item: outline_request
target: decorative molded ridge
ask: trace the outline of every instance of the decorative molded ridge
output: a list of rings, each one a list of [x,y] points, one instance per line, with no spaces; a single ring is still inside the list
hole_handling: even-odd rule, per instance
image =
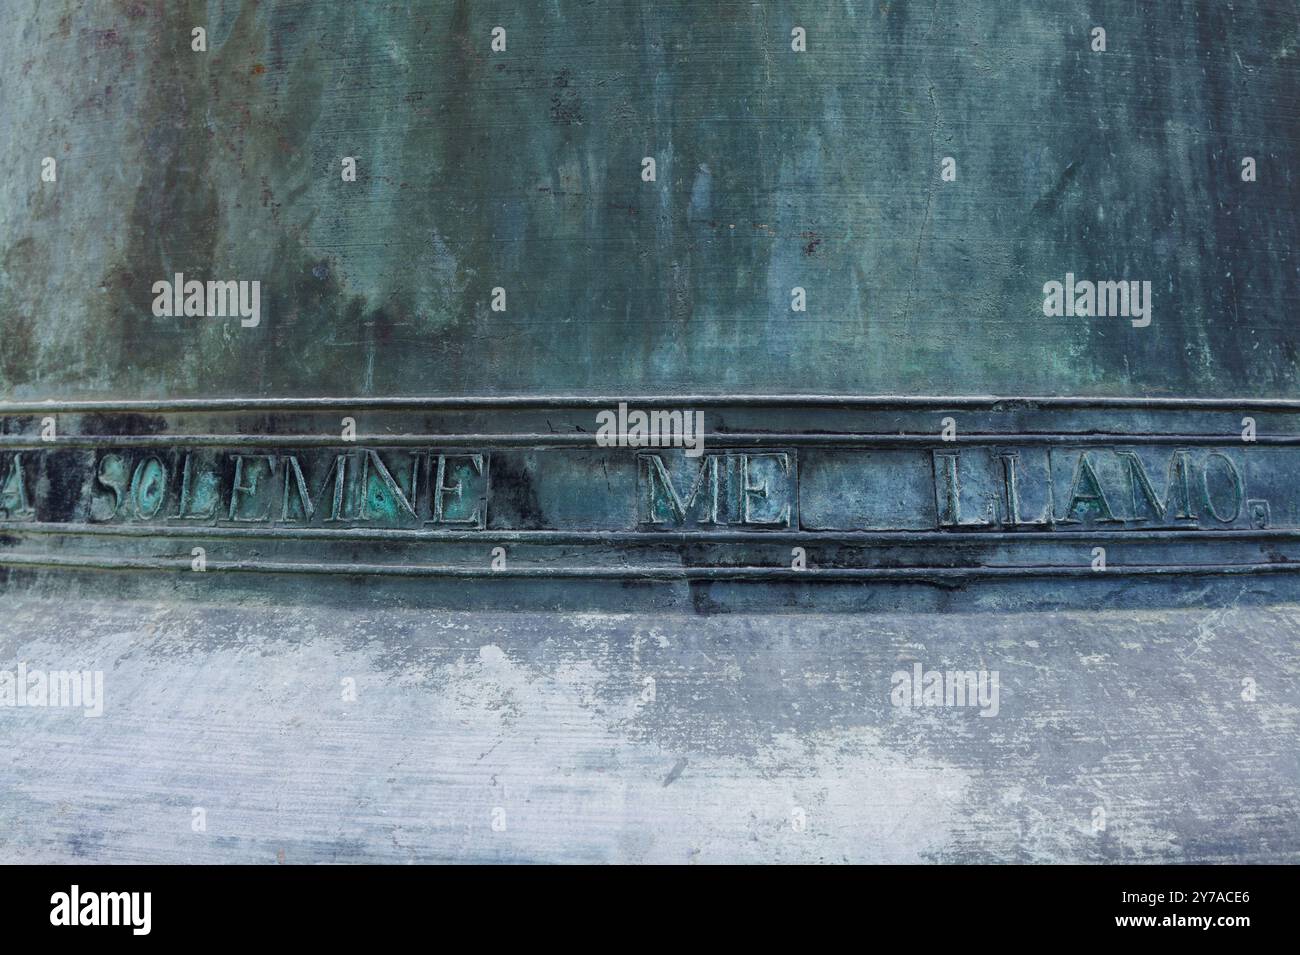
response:
[[[853,567],[675,566],[663,565],[543,566],[514,564],[497,567],[446,564],[274,561],[252,559],[235,561],[205,560],[202,570],[213,573],[280,574],[411,577],[621,580],[638,579],[650,581],[919,581],[1045,578],[1088,578],[1097,572],[1088,565],[1038,565],[955,567]],[[84,570],[123,570],[189,572],[197,569],[189,558],[142,558],[107,556],[28,555],[0,551],[0,566]],[[1114,564],[1104,569],[1113,575],[1133,577],[1224,575],[1291,574],[1300,572],[1300,563],[1256,563],[1216,564]]]
[[[926,448],[938,446],[1044,445],[1077,446],[1152,445],[1233,446],[1223,434],[1197,433],[1036,432],[1009,433],[979,432],[958,434],[941,441],[932,434],[893,434],[862,432],[715,432],[702,435],[707,447],[751,447],[794,446],[857,448],[861,449]],[[292,433],[232,434],[161,434],[135,435],[68,434],[42,438],[37,435],[0,435],[0,449],[13,450],[63,448],[136,447],[237,447],[246,448],[333,447],[341,445],[337,435]],[[372,448],[449,447],[588,447],[594,445],[592,433],[564,432],[489,433],[416,433],[355,435],[355,443]],[[1300,434],[1258,434],[1251,443],[1274,446],[1300,446]]]
[[[0,416],[57,413],[156,413],[203,412],[226,413],[283,411],[442,410],[573,408],[609,408],[622,403],[652,407],[759,407],[957,410],[1017,410],[1088,409],[1194,411],[1261,411],[1300,412],[1300,398],[1235,398],[1148,396],[1005,396],[985,395],[934,396],[799,394],[648,394],[608,396],[588,395],[383,396],[323,397],[242,397],[159,399],[60,399],[0,401]]]
[[[0,404],[0,519],[0,564],[13,567],[166,570],[187,566],[186,550],[202,554],[210,570],[460,577],[493,575],[566,579],[887,581],[1073,576],[1108,570],[1127,575],[1280,573],[1300,567],[1300,436],[1290,432],[1300,401],[1165,398],[660,395],[628,398],[550,396],[220,399]],[[671,432],[629,432],[627,405],[686,409],[712,428],[694,433],[695,443],[678,447]],[[619,442],[602,441],[595,422],[619,405]],[[668,421],[678,412],[657,410],[638,419]],[[1245,413],[1269,414],[1266,434]]]

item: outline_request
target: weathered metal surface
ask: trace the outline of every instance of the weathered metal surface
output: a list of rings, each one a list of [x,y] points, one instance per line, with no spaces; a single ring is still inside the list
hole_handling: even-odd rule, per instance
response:
[[[104,717],[86,720],[79,711],[21,708],[0,714],[0,857],[18,861],[283,863],[453,861],[650,862],[786,861],[791,862],[1221,862],[1300,861],[1300,771],[1295,744],[1300,672],[1294,650],[1300,609],[1223,606],[1217,610],[829,615],[433,614],[400,610],[111,601],[10,601],[0,619],[0,657],[104,669]],[[918,662],[930,667],[989,667],[1002,677],[996,717],[973,708],[900,709],[890,704],[891,674]],[[1242,677],[1258,681],[1258,699],[1241,699]],[[193,831],[194,809],[205,810],[205,831]]]
[[[211,569],[573,577],[877,579],[1081,575],[1107,538],[1126,542],[1110,572],[1151,576],[1185,567],[1286,575],[1300,504],[1293,495],[1297,336],[1283,317],[1299,282],[1286,250],[1300,206],[1284,146],[1295,141],[1295,12],[1272,6],[982,12],[969,5],[663,7],[558,3],[533,10],[453,1],[412,8],[237,4],[19,4],[0,50],[6,93],[0,160],[13,171],[0,195],[0,285],[4,566],[20,574],[58,567],[185,569],[195,547],[213,548]],[[707,421],[707,454],[594,446],[595,415],[631,390]],[[1143,319],[1078,315],[1075,278],[1149,286]],[[259,287],[253,319],[189,315],[189,283],[232,281]],[[1067,314],[1049,317],[1044,291],[1064,280]],[[1259,437],[1241,442],[1242,416],[1258,418]],[[345,415],[361,439],[342,443]]]
[[[174,576],[202,571],[202,584],[219,596],[231,575],[250,576],[275,589],[277,575],[461,578],[680,581],[708,591],[719,580],[788,585],[912,581],[946,588],[993,580],[1070,579],[1070,587],[1040,596],[1062,605],[1150,578],[1169,577],[1173,591],[1197,593],[1206,576],[1251,574],[1279,595],[1293,593],[1300,560],[1300,500],[1293,477],[1300,465],[1297,408],[1285,399],[1246,404],[1257,426],[1249,442],[1219,403],[1190,400],[1032,402],[793,398],[701,401],[700,428],[689,448],[603,446],[596,441],[596,410],[605,398],[381,402],[358,413],[364,430],[343,435],[334,429],[348,401],[283,404],[268,427],[251,401],[242,412],[222,403],[157,403],[144,415],[131,403],[62,406],[59,434],[42,434],[41,415],[11,416],[11,433],[0,437],[0,510],[7,538],[0,565],[37,578],[50,569],[144,570]],[[960,427],[945,439],[933,425],[960,418]],[[663,395],[644,402],[650,408],[674,403]],[[39,405],[12,403],[14,411],[40,411]]]
[[[0,18],[0,746],[0,859],[109,861],[596,860],[1256,861],[1300,858],[1294,634],[1300,587],[1300,334],[1294,322],[1300,17],[1293,3],[1097,4],[614,2],[368,4],[10,0]],[[912,667],[1002,677],[998,711],[915,708],[890,685]],[[11,697],[27,666],[106,675],[102,720]],[[599,442],[600,417],[625,405],[701,422],[685,447]]]
[[[600,392],[1079,393],[1296,397],[1296,330],[1289,316],[1300,290],[1289,256],[1300,204],[1291,150],[1297,139],[1297,14],[1290,3],[1051,4],[646,2],[364,4],[10,0],[0,35],[0,315],[6,323],[0,387],[12,396],[178,397]],[[262,281],[262,322],[254,329],[228,321],[153,317],[153,282],[174,276]],[[1116,319],[1044,318],[1041,286],[1065,277],[1151,281],[1155,312],[1147,329]],[[57,184],[39,179],[44,156],[59,160]],[[792,287],[808,290],[808,312],[790,312]],[[808,30],[807,53],[790,50],[794,25]],[[191,51],[193,27],[207,28],[208,52]],[[1107,29],[1107,52],[1089,49],[1094,26]],[[1256,159],[1258,181],[1241,181],[1240,159]],[[356,182],[341,181],[344,156],[358,158]],[[657,181],[641,181],[642,158],[657,158]],[[490,310],[492,288],[507,289],[507,311]],[[940,180],[943,157],[957,160],[957,181]],[[491,30],[507,29],[507,50],[492,52]]]

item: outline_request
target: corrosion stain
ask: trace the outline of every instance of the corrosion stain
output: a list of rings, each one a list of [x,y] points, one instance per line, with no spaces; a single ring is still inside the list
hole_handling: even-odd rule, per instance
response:
[[[553,82],[554,92],[551,99],[550,116],[553,123],[557,125],[581,125],[583,120],[582,102],[573,88],[570,70],[564,67],[556,76]]]
[[[116,29],[109,29],[89,31],[95,50],[107,50],[123,44],[123,40]]]
[[[251,67],[251,74],[255,76],[259,76],[266,73],[266,66],[258,62]]]

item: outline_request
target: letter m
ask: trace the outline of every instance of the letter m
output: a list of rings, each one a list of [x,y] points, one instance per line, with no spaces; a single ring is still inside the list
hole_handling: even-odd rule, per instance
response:
[[[1174,509],[1174,518],[1183,520],[1196,518],[1192,506],[1190,481],[1191,477],[1190,454],[1184,450],[1176,450],[1171,456],[1167,470],[1165,491],[1164,495],[1158,495],[1137,453],[1133,451],[1115,451],[1116,455],[1125,463],[1128,475],[1132,509],[1131,520],[1140,521],[1148,520],[1144,513],[1154,515],[1156,520],[1165,520],[1170,509]]]
[[[212,317],[224,317],[235,316],[238,312],[239,298],[239,283],[233,280],[219,281],[213,281],[207,282],[207,316]]]
[[[59,671],[54,671],[50,673],[49,700],[56,705],[68,707],[78,707],[82,705],[82,676],[81,672]]]
[[[660,524],[670,521],[676,524],[684,524],[704,491],[704,506],[699,509],[703,512],[697,522],[701,524],[718,523],[719,499],[719,482],[716,456],[707,456],[703,459],[685,500],[677,491],[660,454],[642,454],[637,456],[642,487],[640,523]]]
[[[1106,316],[1118,317],[1129,317],[1130,313],[1129,286],[1127,281],[1102,281],[1097,284],[1097,300],[1099,313]]]
[[[963,707],[969,705],[973,705],[976,700],[976,694],[978,679],[975,671],[947,671],[947,685],[945,691],[945,705]]]
[[[101,895],[103,909],[101,913],[101,923],[114,926],[130,924],[133,907],[131,897],[127,892],[112,893],[106,892]]]

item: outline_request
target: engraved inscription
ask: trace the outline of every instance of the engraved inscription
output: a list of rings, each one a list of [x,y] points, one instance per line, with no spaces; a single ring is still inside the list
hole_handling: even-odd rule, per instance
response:
[[[26,472],[23,463],[23,453],[18,453],[0,457],[0,519],[19,520],[31,520],[34,516],[34,509],[28,494]]]
[[[334,447],[310,449],[116,447],[56,452],[34,449],[0,454],[0,522],[82,522],[108,524],[442,528],[450,530],[567,528],[705,531],[718,528],[840,530],[940,529],[1030,532],[1045,529],[1269,529],[1277,518],[1289,527],[1300,507],[1292,491],[1300,454],[1289,448],[1272,449],[1025,445],[1010,447],[989,444],[883,452],[850,448],[801,452],[788,449],[713,450],[695,458],[683,451],[531,451],[536,463],[524,468],[501,465],[497,520],[491,524],[491,455],[471,449]]]
[[[1038,452],[1030,463],[1027,451],[934,451],[932,455],[937,521],[939,528],[970,528],[996,525],[1007,529],[1086,524],[1107,525],[1225,526],[1237,523],[1245,515],[1257,527],[1268,506],[1247,508],[1242,452],[1176,450],[1144,452],[1119,448],[1098,447],[1085,449],[1050,449]],[[1024,499],[1030,494],[1037,499],[1036,511],[1026,512]]]
[[[790,527],[797,507],[794,453],[782,452],[712,453],[699,458],[643,453],[638,455],[639,512],[638,519],[641,524],[675,527],[733,525],[782,528]]]
[[[449,453],[423,450],[331,449],[313,452],[246,453],[200,450],[164,455],[109,452],[97,457],[87,518],[92,522],[215,521],[236,524],[375,524],[383,526],[453,525],[472,528],[485,526],[488,491],[488,455],[480,453]]]

